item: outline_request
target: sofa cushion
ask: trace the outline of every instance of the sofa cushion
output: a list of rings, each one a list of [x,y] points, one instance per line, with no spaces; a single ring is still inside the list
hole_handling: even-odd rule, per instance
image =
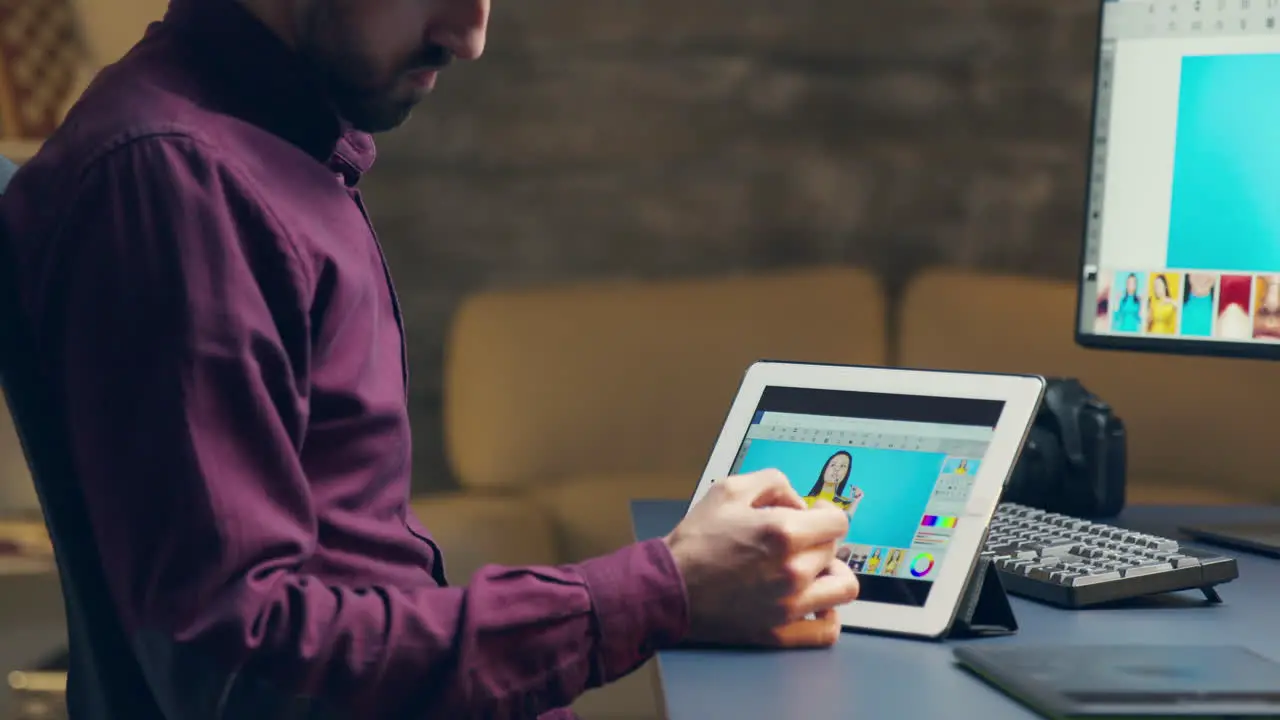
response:
[[[442,550],[449,582],[455,585],[464,585],[477,568],[487,564],[515,566],[532,565],[551,565],[559,563],[550,517],[526,496],[516,496],[452,493],[417,497],[412,500],[411,509]]]
[[[1075,377],[1112,406],[1127,425],[1129,440],[1129,470],[1135,482],[1153,487],[1190,487],[1243,498],[1280,500],[1280,486],[1273,481],[1276,450],[1273,413],[1265,398],[1280,396],[1280,363],[1083,349],[1074,343],[1077,297],[1075,283],[1028,278],[980,275],[961,271],[932,271],[916,277],[906,292],[900,320],[900,364],[912,367],[1031,373]]]
[[[545,290],[489,293],[470,298],[457,314],[446,347],[445,413],[448,456],[461,485],[470,488],[538,487],[576,477],[630,473],[697,472],[705,462],[744,371],[761,358],[872,364],[885,363],[885,304],[879,283],[868,273],[852,268],[828,268],[754,276],[673,281],[593,284]]]
[[[665,499],[689,501],[698,480],[698,475],[693,473],[651,473],[614,475],[584,476],[545,486],[531,491],[537,503],[553,520],[560,555],[567,561],[573,562],[610,552],[634,541],[635,537],[630,512],[630,502],[635,499]]]

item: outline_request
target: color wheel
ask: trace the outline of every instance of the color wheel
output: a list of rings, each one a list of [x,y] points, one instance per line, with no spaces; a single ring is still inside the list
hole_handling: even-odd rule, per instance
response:
[[[934,557],[928,553],[921,553],[914,557],[909,568],[912,576],[918,578],[925,576],[934,568]]]

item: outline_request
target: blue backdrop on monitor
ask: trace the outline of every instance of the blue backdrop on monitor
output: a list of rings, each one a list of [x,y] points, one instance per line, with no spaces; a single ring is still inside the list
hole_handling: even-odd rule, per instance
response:
[[[1280,271],[1280,107],[1280,54],[1190,56],[1182,59],[1167,263],[1172,268],[1242,271],[1259,273]]]
[[[851,523],[847,542],[870,545],[905,548],[911,545],[935,486],[946,455],[941,453],[929,453],[753,439],[739,469],[742,474],[764,469],[781,470],[803,497],[811,490],[828,459],[839,450],[849,452],[852,461],[849,484],[863,490],[864,496]]]

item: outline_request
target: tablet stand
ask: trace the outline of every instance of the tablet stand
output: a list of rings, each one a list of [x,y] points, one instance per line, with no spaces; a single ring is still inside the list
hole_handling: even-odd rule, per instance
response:
[[[1016,633],[1018,629],[1017,621],[994,564],[988,558],[979,558],[963,594],[954,621],[943,639],[959,639],[1003,636]]]

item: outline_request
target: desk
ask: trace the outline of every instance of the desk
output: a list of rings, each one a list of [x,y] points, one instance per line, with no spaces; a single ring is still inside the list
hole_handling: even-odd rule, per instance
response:
[[[1038,716],[954,666],[951,651],[955,644],[845,633],[835,647],[828,650],[781,652],[678,650],[660,652],[657,660],[669,720],[732,718],[736,720],[799,718],[814,720],[857,718],[863,720],[968,717],[990,720],[1023,720]],[[1021,630],[1013,637],[966,641],[988,643],[1048,643],[1239,644],[1280,660],[1280,561],[1232,551],[1220,551],[1238,558],[1241,578],[1220,587],[1224,605],[1206,606],[1198,593],[1179,593],[1140,607],[1065,611],[1016,598],[1012,599]],[[1174,537],[1179,523],[1280,520],[1280,508],[1139,507],[1130,509],[1114,524]],[[665,535],[680,520],[686,504],[678,501],[634,501],[631,508],[637,537],[643,539]]]

